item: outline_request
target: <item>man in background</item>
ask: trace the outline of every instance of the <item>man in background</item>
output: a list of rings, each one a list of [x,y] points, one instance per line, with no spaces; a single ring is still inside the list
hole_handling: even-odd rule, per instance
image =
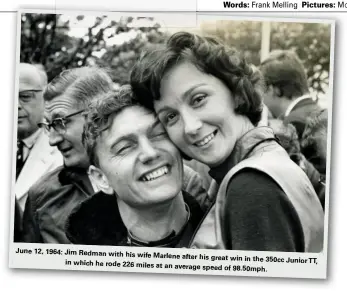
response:
[[[315,142],[307,142],[307,128],[311,123],[312,116],[317,116],[322,110],[315,99],[309,94],[309,87],[305,70],[303,64],[295,52],[287,50],[276,50],[271,52],[267,59],[262,62],[260,69],[264,76],[267,87],[267,91],[264,97],[264,102],[268,107],[273,118],[269,120],[269,126],[273,128],[282,145],[286,149],[292,160],[298,164],[308,176],[324,208],[325,198],[325,182],[325,170],[321,172],[317,165],[316,159],[325,169],[326,163],[326,151],[319,155],[316,152],[315,147],[306,145],[309,144],[315,145]],[[322,136],[324,140],[320,144],[326,145],[327,139],[327,125],[322,130]]]
[[[309,95],[309,88],[306,73],[303,64],[295,52],[287,50],[276,50],[271,52],[267,59],[264,60],[260,66],[260,69],[264,76],[267,86],[267,91],[264,97],[264,102],[269,109],[274,118],[282,119],[286,124],[290,123],[294,125],[297,131],[299,139],[300,141],[307,122],[307,117],[313,112],[320,111],[321,109],[317,102],[318,100]]]
[[[32,185],[42,176],[62,164],[62,156],[56,148],[49,145],[48,137],[37,125],[43,120],[44,108],[43,91],[47,83],[47,77],[44,71],[33,65],[25,63],[19,63],[19,91],[18,110],[17,133],[17,148],[15,193],[18,204],[20,210],[23,211],[27,197],[27,192]]]

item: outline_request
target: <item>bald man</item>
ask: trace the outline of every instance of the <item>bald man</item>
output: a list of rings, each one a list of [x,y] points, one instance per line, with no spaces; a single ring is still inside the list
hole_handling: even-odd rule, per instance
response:
[[[19,91],[18,110],[17,133],[17,150],[16,173],[16,178],[15,193],[21,210],[24,210],[25,203],[27,196],[27,192],[32,185],[43,175],[63,164],[62,156],[59,151],[49,145],[47,135],[36,125],[43,120],[44,106],[43,91],[47,83],[47,78],[45,72],[41,70],[37,67],[31,64],[21,63],[19,66]]]

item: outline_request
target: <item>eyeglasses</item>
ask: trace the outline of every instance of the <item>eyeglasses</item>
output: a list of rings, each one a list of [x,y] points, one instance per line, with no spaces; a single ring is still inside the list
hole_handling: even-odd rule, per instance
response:
[[[46,122],[38,123],[38,125],[40,128],[44,128],[44,130],[49,134],[52,127],[56,132],[60,134],[64,134],[66,131],[66,126],[68,119],[76,115],[80,114],[86,110],[84,109],[70,114],[64,117],[54,119],[52,122],[48,123]]]
[[[27,103],[31,101],[35,96],[35,93],[40,92],[42,92],[42,90],[25,90],[27,91],[23,91],[19,92],[19,101],[24,102],[22,103]]]

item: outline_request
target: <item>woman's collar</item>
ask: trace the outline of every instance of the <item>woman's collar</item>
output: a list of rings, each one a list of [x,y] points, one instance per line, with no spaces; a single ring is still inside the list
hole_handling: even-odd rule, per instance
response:
[[[236,143],[230,155],[226,158],[224,162],[217,166],[212,168],[209,172],[210,176],[219,184],[221,183],[223,179],[230,169],[249,156],[249,155],[253,150],[256,145],[264,140],[269,139],[275,139],[273,131],[270,127],[266,126],[260,126],[252,129],[245,133]]]

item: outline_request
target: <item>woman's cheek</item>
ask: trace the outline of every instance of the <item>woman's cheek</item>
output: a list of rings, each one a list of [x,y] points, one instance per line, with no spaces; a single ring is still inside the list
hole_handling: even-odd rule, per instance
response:
[[[173,143],[177,145],[178,147],[181,143],[182,144],[183,139],[182,132],[177,126],[173,126],[166,129],[168,133],[169,137]]]

